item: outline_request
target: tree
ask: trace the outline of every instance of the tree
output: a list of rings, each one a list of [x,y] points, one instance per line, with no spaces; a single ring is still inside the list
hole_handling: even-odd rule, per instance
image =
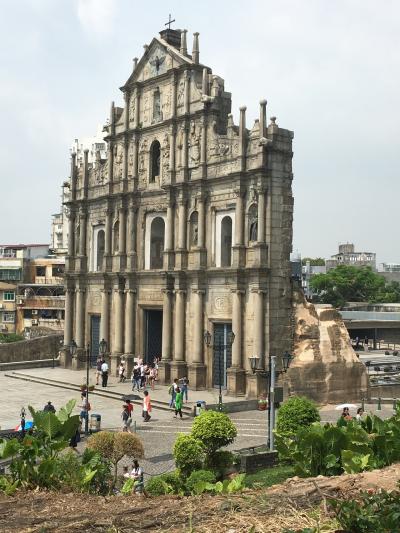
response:
[[[112,463],[114,467],[114,484],[117,479],[117,470],[119,461],[125,456],[136,459],[142,458],[144,455],[144,449],[141,439],[136,435],[125,432],[116,432],[102,431],[91,436],[88,440],[87,446]]]
[[[311,266],[325,266],[325,259],[320,257],[314,258],[308,257],[306,257],[302,259],[302,264],[304,267],[309,260]]]
[[[357,267],[344,265],[340,265],[324,274],[318,274],[312,277],[310,281],[310,285],[317,297],[318,301],[330,304],[336,307],[341,307],[347,302],[390,303],[400,302],[400,284],[397,282],[387,282],[383,277],[372,271],[371,267]]]

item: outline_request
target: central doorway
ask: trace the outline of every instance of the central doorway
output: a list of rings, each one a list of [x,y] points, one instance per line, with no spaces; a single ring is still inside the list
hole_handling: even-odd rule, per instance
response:
[[[100,315],[91,315],[90,319],[91,331],[91,339],[90,346],[91,350],[90,357],[91,366],[95,366],[97,359],[99,355],[100,330],[100,319],[101,321]]]
[[[162,323],[163,321],[162,310],[152,310],[145,310],[145,338],[144,361],[146,363],[152,363],[155,357],[161,357],[162,351]]]
[[[227,378],[226,374],[227,368],[231,367],[232,361],[232,348],[228,341],[228,334],[232,331],[232,327],[231,323],[214,323],[214,340],[213,363],[213,387],[219,387],[220,383],[222,387],[226,388],[227,384]]]

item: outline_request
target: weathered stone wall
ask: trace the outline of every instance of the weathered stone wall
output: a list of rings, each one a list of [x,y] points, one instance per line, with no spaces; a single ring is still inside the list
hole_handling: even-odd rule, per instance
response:
[[[4,363],[25,361],[29,361],[52,358],[53,354],[57,357],[60,349],[60,340],[62,339],[62,335],[50,335],[30,340],[26,340],[13,343],[8,343],[0,344],[0,363]]]
[[[355,401],[366,395],[368,388],[368,378],[365,365],[359,361],[351,345],[350,337],[338,312],[333,308],[326,306],[314,306],[306,301],[302,292],[294,291],[295,318],[294,359],[288,373],[290,392],[294,394],[303,394],[321,403],[344,402]]]

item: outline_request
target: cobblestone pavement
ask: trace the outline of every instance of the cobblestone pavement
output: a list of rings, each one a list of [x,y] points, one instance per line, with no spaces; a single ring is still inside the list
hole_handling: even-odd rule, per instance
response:
[[[143,440],[146,459],[141,462],[147,475],[155,475],[173,468],[172,447],[177,434],[189,432],[193,421],[191,417],[185,416],[183,420],[175,419],[172,411],[153,410],[151,422],[147,423],[142,422],[140,406],[134,405],[133,418],[137,433]],[[19,422],[20,407],[31,405],[38,409],[42,408],[50,399],[57,409],[73,397],[77,400],[76,412],[79,412],[79,393],[55,387],[17,380],[6,376],[0,372],[0,428],[5,429],[16,427]],[[267,437],[267,413],[255,410],[230,414],[238,429],[238,436],[231,448],[236,449],[264,444]],[[102,417],[102,429],[117,429],[121,427],[121,412],[122,402],[100,397],[91,396],[92,413],[100,413]],[[61,369],[28,369],[24,373],[78,383],[83,382],[82,376],[71,378],[71,374]],[[326,405],[320,408],[322,422],[335,422],[340,414],[333,406]],[[371,411],[382,417],[392,416],[392,405],[385,404],[380,412],[376,410],[377,405],[365,405],[366,411]],[[210,404],[217,395],[214,391],[190,392],[193,399],[206,399]],[[110,390],[116,390],[122,394],[130,392],[130,383],[118,384],[112,380]],[[166,387],[158,387],[151,395],[155,398],[162,400],[167,398]],[[83,440],[81,446],[85,445]]]

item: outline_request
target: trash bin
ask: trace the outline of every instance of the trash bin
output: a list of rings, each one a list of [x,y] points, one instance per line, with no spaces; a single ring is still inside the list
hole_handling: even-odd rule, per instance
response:
[[[199,400],[198,402],[197,400],[195,407],[195,411],[194,416],[199,416],[202,412],[206,410],[206,402],[201,400]]]
[[[101,415],[99,414],[91,414],[90,419],[90,429],[92,432],[96,432],[101,430]]]

